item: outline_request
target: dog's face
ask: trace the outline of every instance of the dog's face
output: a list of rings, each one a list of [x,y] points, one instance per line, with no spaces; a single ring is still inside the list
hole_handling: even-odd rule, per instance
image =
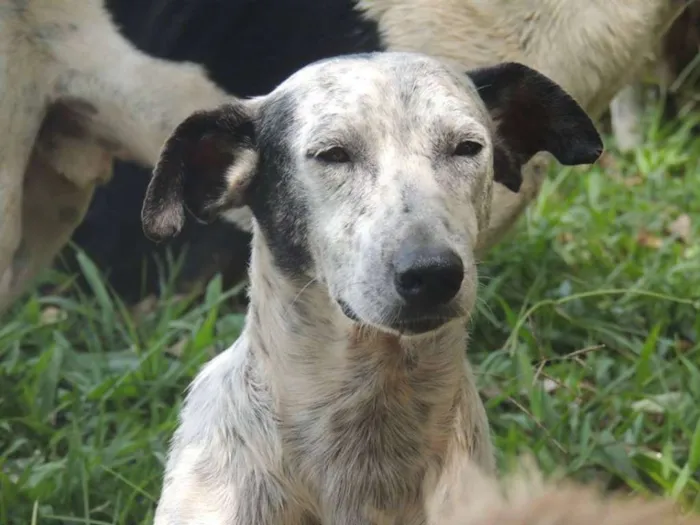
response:
[[[512,63],[460,75],[426,56],[404,53],[379,53],[326,60],[300,70],[268,96],[192,115],[177,128],[165,146],[147,194],[142,215],[146,234],[159,239],[178,232],[184,220],[183,205],[201,220],[210,220],[240,206],[249,205],[279,271],[303,285],[311,278],[325,284],[330,296],[350,319],[385,330],[407,334],[427,333],[468,314],[474,303],[477,280],[473,251],[479,230],[488,224],[493,180],[518,190],[521,165],[539,151],[549,151],[566,165],[595,162],[603,148],[598,134],[583,110],[555,84],[527,67]]]

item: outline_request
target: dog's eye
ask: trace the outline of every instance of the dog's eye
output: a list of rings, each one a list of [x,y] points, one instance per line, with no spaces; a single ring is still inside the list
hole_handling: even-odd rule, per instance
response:
[[[337,146],[318,153],[316,154],[316,158],[324,162],[333,163],[345,163],[350,162],[350,157],[346,150],[341,147]]]
[[[459,143],[456,147],[453,153],[456,156],[461,156],[472,157],[476,155],[483,149],[483,145],[478,142],[467,140]]]

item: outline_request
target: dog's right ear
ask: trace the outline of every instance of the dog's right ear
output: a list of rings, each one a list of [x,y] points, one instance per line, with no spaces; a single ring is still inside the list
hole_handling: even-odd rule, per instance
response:
[[[184,225],[186,208],[197,220],[210,223],[221,212],[227,209],[244,206],[246,190],[254,176],[257,168],[258,154],[256,146],[253,112],[244,102],[225,105],[213,110],[196,112],[180,123],[165,143],[147,189],[141,213],[142,224],[145,235],[152,240],[161,241],[178,234]]]

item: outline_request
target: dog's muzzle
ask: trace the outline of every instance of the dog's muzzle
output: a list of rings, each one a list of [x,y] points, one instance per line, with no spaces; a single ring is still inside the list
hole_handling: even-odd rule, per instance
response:
[[[390,314],[384,316],[381,324],[362,319],[348,303],[342,300],[337,301],[344,315],[354,322],[382,326],[390,331],[406,335],[418,335],[432,332],[460,316],[461,308],[455,303],[464,279],[464,263],[456,252],[448,247],[434,242],[416,242],[415,238],[408,237],[400,246],[393,258],[390,275],[395,292],[395,305],[390,308]]]

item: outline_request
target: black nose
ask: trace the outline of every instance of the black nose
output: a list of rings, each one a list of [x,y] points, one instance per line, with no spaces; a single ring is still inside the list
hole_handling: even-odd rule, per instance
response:
[[[447,247],[434,245],[421,245],[417,246],[406,243],[405,247],[400,248],[395,257],[394,264],[396,290],[405,301],[411,305],[426,307],[442,305],[454,298],[460,289],[463,280],[464,268],[462,260],[457,253]]]

